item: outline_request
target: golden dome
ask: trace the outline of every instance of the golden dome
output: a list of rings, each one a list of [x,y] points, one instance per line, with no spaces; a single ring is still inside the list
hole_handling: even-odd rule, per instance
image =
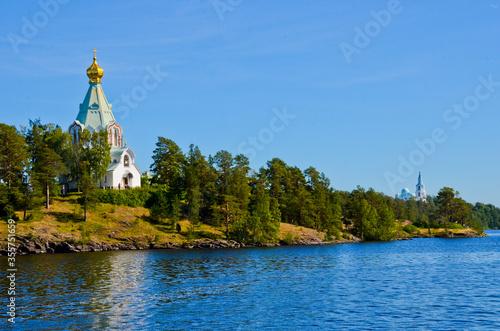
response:
[[[87,75],[89,78],[89,83],[101,83],[101,79],[103,76],[103,69],[98,65],[96,61],[96,57],[95,53],[97,52],[94,47],[93,53],[94,52],[93,64],[87,69]]]

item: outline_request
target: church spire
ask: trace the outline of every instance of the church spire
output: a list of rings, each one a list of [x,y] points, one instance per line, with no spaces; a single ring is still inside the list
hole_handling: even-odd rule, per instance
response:
[[[96,59],[96,52],[97,52],[94,47],[93,53],[94,51],[93,63],[87,70],[87,75],[89,78],[89,83],[101,83],[101,79],[103,76],[103,69],[97,64]]]
[[[425,187],[422,181],[421,172],[422,171],[419,171],[418,182],[416,186],[416,190],[415,194],[417,202],[418,201],[422,201],[426,202],[426,194]]]

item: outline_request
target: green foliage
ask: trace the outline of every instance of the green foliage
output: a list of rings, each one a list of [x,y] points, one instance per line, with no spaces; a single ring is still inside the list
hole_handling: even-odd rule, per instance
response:
[[[439,191],[437,199],[438,207],[436,214],[440,217],[440,221],[444,222],[446,226],[452,223],[457,223],[463,226],[469,226],[472,224],[473,220],[472,216],[473,212],[473,206],[465,201],[459,197],[459,192],[452,189],[453,188],[445,187]],[[476,228],[479,224],[480,225],[478,221],[475,224]]]
[[[108,166],[111,160],[110,149],[108,142],[108,136],[105,130],[96,131],[92,133],[84,128],[83,132],[80,132],[78,142],[68,149],[77,156],[70,164],[70,172],[73,178],[77,179],[77,183],[83,194],[84,216],[84,220],[87,221],[87,209],[88,203],[92,201],[92,195],[103,176],[106,174]]]
[[[289,245],[293,244],[294,240],[293,236],[292,236],[291,232],[287,232],[287,234],[285,236],[281,241],[281,243],[286,244],[284,245]]]
[[[427,215],[422,213],[416,222],[413,222],[413,225],[420,228],[428,228],[429,226],[429,219]]]
[[[484,231],[482,225],[480,223],[475,221],[471,221],[469,225],[470,225],[470,229],[471,228],[475,231],[481,234],[484,234]]]
[[[441,226],[448,229],[464,229],[464,228],[461,224],[457,223],[449,222],[445,222],[445,224]]]
[[[409,224],[405,226],[404,225],[403,230],[406,232],[410,234],[412,234],[418,231],[418,227],[412,224]]]
[[[185,157],[173,141],[160,137],[153,158],[154,162],[151,167],[157,182],[164,182],[161,189],[166,191],[165,196],[152,195],[148,206],[152,208],[152,216],[159,218],[177,218],[172,214],[173,210],[182,210],[194,227],[199,222],[216,226],[225,226],[226,236],[244,242],[260,243],[276,241],[281,222],[304,226],[325,232],[327,240],[341,237],[340,232],[350,232],[364,240],[383,241],[393,240],[396,235],[395,220],[409,220],[422,227],[440,227],[445,218],[452,214],[453,222],[464,224],[470,223],[470,206],[461,199],[453,195],[450,201],[450,190],[445,190],[435,200],[432,196],[427,196],[427,203],[413,200],[403,201],[386,196],[371,189],[367,191],[359,186],[351,192],[336,191],[331,188],[330,180],[312,166],[303,171],[276,158],[268,162],[266,166],[251,175],[247,158],[242,155],[232,156],[228,151],[220,151],[206,160],[197,147],[192,144]],[[173,207],[175,195],[182,201],[181,208]]]
[[[476,203],[472,208],[471,225],[473,222],[476,226],[479,225],[484,228],[491,229],[500,229],[500,208],[494,206],[494,205],[490,204]]]
[[[99,202],[135,207],[144,206],[151,209],[151,220],[168,224],[180,231],[178,222],[186,216],[193,227],[187,231],[197,236],[195,229],[201,223],[226,227],[226,236],[245,242],[264,243],[277,241],[281,222],[304,226],[325,232],[327,239],[339,238],[342,230],[346,238],[353,234],[364,240],[392,240],[395,235],[395,220],[411,220],[414,225],[422,228],[443,227],[450,229],[468,227],[482,233],[482,227],[500,228],[500,208],[479,203],[473,206],[460,198],[458,192],[446,187],[441,190],[436,198],[428,196],[426,202],[411,200],[405,202],[359,186],[351,192],[332,190],[330,180],[312,166],[303,171],[277,158],[273,159],[257,172],[251,172],[248,159],[243,155],[232,156],[228,151],[220,151],[206,159],[197,146],[191,145],[186,156],[171,139],[159,137],[153,157],[151,186],[147,177],[141,179],[145,187],[125,190],[95,189],[108,168],[110,157],[106,131],[95,132],[83,131],[77,144],[72,144],[69,135],[53,124],[42,125],[38,119],[32,122],[23,135],[13,127],[0,123],[0,216],[14,217],[14,210],[29,210],[44,198],[48,209],[51,196],[58,194],[60,188],[56,179],[68,169],[69,180],[78,183],[84,194],[82,200],[85,216],[88,203]],[[38,218],[32,212],[27,219]],[[284,241],[294,241],[290,234]],[[80,216],[82,210],[75,210],[75,215]]]
[[[90,232],[87,225],[83,224],[79,226],[79,229],[81,233],[81,242],[79,242],[83,245],[86,245],[90,240]]]
[[[143,187],[139,188],[131,188],[124,190],[102,189],[97,189],[93,191],[89,201],[96,202],[107,203],[115,205],[134,207],[145,207],[147,203],[151,197],[151,195],[154,190],[153,188]]]
[[[26,219],[26,221],[30,222],[34,222],[39,221],[43,219],[45,215],[44,214],[39,208],[34,208],[34,209],[30,211]]]
[[[154,151],[153,157],[153,163],[151,166],[151,170],[153,174],[152,182],[158,184],[166,185],[171,189],[175,191],[176,194],[179,194],[182,186],[182,168],[185,162],[185,158],[179,146],[171,140],[163,137],[158,137],[157,147]]]
[[[69,139],[68,134],[63,132],[61,128],[52,124],[41,125],[40,120],[30,121],[30,128],[26,134],[26,140],[31,158],[30,181],[35,191],[40,195],[45,195],[46,207],[48,209],[50,205],[50,195],[59,192],[59,183],[57,179],[61,174],[65,174],[67,170],[62,156],[67,148]]]
[[[23,180],[23,176],[29,164],[29,156],[28,147],[26,143],[25,138],[15,127],[0,123],[0,180],[10,189],[16,188],[20,190]]]

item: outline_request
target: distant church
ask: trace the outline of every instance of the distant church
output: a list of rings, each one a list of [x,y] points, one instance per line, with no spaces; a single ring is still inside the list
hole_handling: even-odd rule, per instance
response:
[[[414,195],[406,187],[402,190],[400,195],[396,194],[396,199],[400,199],[401,200],[406,201],[413,198],[417,201],[421,201],[426,202],[426,195],[425,186],[423,183],[421,175],[421,171],[419,171],[418,182],[416,186],[416,190]]]
[[[100,180],[100,186],[104,188],[115,188],[119,189],[133,187],[140,187],[141,183],[141,171],[135,163],[135,155],[131,148],[128,147],[123,137],[123,129],[116,121],[112,112],[112,106],[107,100],[101,86],[101,79],[103,76],[103,69],[96,63],[95,48],[94,51],[93,64],[86,70],[90,85],[84,100],[80,105],[78,114],[75,121],[70,125],[68,131],[72,137],[74,145],[79,141],[79,135],[85,128],[91,132],[98,131],[104,129],[108,134],[108,142],[111,146],[111,162],[108,167],[106,175]]]

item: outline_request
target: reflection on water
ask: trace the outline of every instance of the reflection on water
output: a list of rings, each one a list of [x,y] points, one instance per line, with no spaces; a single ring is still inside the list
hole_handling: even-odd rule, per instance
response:
[[[108,252],[28,256],[18,257],[17,297],[19,317],[16,324],[21,329],[72,330],[101,329],[180,329],[323,329],[327,328],[342,329],[400,329],[404,328],[431,329],[500,329],[500,289],[498,282],[500,259],[500,232],[492,231],[489,238],[453,239],[423,239],[386,243],[370,243],[332,246],[200,251],[175,250]],[[4,271],[0,282],[4,289],[7,284]],[[0,263],[6,264],[6,258],[1,258]]]

